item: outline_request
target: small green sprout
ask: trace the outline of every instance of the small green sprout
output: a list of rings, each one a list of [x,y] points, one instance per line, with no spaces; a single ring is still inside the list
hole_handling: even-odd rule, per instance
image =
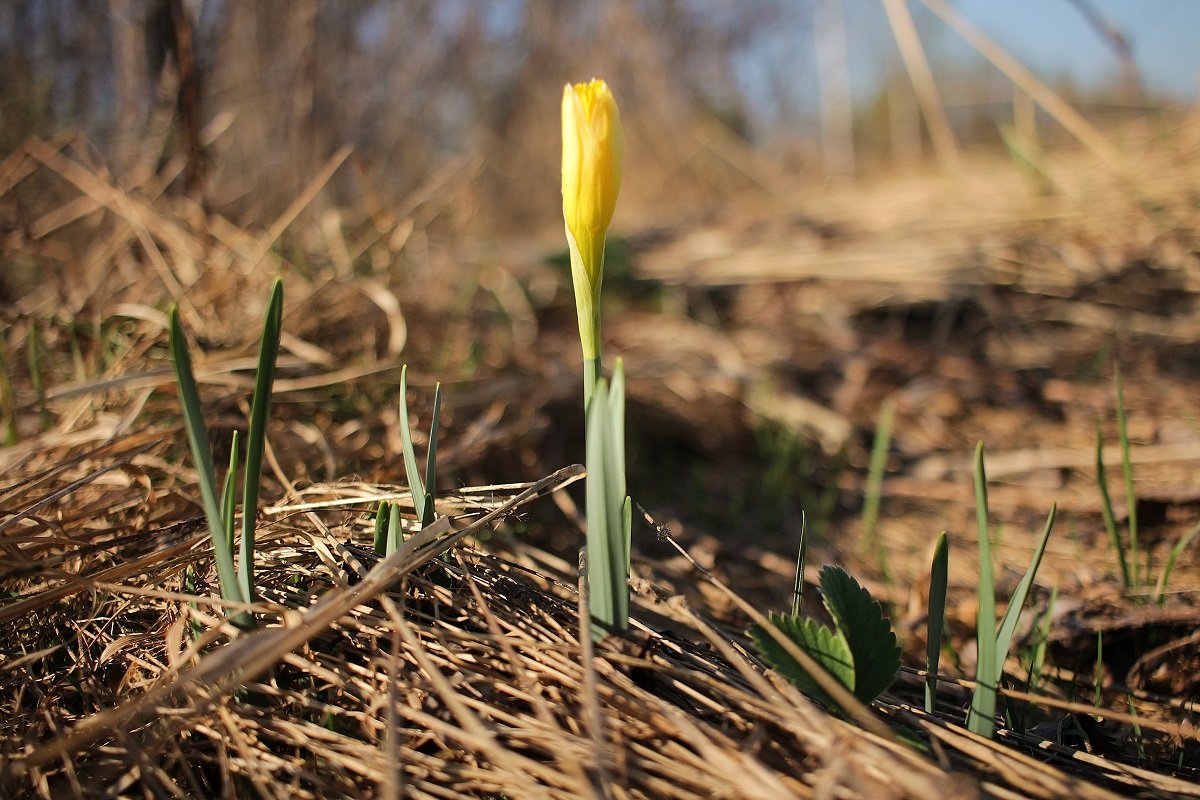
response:
[[[979,442],[975,450],[974,477],[979,544],[980,572],[978,588],[976,684],[967,718],[967,726],[972,732],[990,739],[994,731],[998,690],[1005,663],[1020,616],[1043,556],[1056,515],[1056,506],[1052,505],[1041,536],[1026,571],[1009,601],[1006,611],[997,629],[995,612],[996,604],[988,524],[988,507],[983,443]]]
[[[247,604],[254,600],[254,530],[268,417],[281,331],[283,296],[283,283],[277,279],[274,283],[262,332],[247,443],[242,510],[242,534],[238,562],[234,563],[234,500],[237,465],[237,438],[235,433],[229,470],[219,498],[209,438],[185,336],[176,307],[171,309],[169,347],[176,378],[188,441],[197,473],[202,501],[208,521],[222,598],[230,603]],[[232,620],[242,628],[253,627],[253,616],[248,612],[240,612]]]

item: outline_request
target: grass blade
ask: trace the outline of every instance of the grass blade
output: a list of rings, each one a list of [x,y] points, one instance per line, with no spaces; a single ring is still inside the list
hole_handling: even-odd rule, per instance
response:
[[[222,597],[229,601],[244,602],[238,582],[228,536],[223,524],[221,508],[218,499],[209,439],[185,338],[176,308],[172,308],[170,315],[169,348],[177,382],[187,437],[196,468],[202,501],[209,525]]]
[[[998,677],[995,672],[996,662],[996,632],[995,593],[988,525],[988,509],[983,442],[978,442],[974,457],[974,479],[979,547],[980,573],[978,587],[976,685],[967,719],[968,730],[990,739],[993,733]]]
[[[1170,575],[1178,558],[1200,531],[1200,523],[1194,527],[1178,541],[1171,551],[1156,585],[1155,592],[1157,603],[1160,607],[1165,604],[1167,590]]]
[[[1107,475],[1102,453],[1103,439],[1101,425],[1097,421],[1096,434],[1096,468],[1098,485],[1102,502],[1101,509],[1105,526],[1111,546],[1116,555],[1123,583],[1127,590],[1133,587],[1124,546],[1117,529],[1111,498],[1107,484]]]
[[[996,669],[995,674],[998,679],[1003,673],[1003,668],[1022,610],[1043,556],[1056,516],[1056,503],[1049,512],[1042,535],[1032,557],[1031,562],[1013,594],[1002,620],[996,638]]]
[[[424,512],[420,519],[421,526],[425,527],[432,523],[436,516],[434,504],[434,496],[436,492],[436,472],[437,444],[440,422],[441,396],[441,385],[439,381],[435,386],[435,391],[433,405],[433,416],[429,435],[424,488],[425,494]]]
[[[1133,480],[1133,470],[1130,452],[1130,445],[1127,427],[1127,417],[1123,394],[1123,384],[1118,364],[1114,369],[1114,377],[1117,399],[1117,419],[1122,461],[1122,466],[1128,509],[1129,559],[1132,564],[1132,585],[1140,586],[1141,577],[1139,573],[1139,539],[1136,498]]]
[[[1044,613],[1039,621],[1036,636],[1036,642],[1033,649],[1029,670],[1029,679],[1026,691],[1033,694],[1042,683],[1042,676],[1050,631],[1053,621],[1054,609],[1057,599],[1058,589],[1056,585],[1052,590]]]
[[[933,713],[935,705],[937,678],[940,660],[948,583],[948,541],[946,531],[942,531],[937,540],[931,565],[927,623],[927,673],[925,691],[925,709],[927,713]]]
[[[865,541],[869,547],[879,549],[876,534],[876,529],[882,493],[882,483],[890,447],[891,435],[894,413],[894,404],[889,400],[882,404],[871,453],[866,484],[864,492],[864,503],[862,513],[862,524]],[[886,563],[886,556],[880,548],[880,559]]]
[[[804,575],[806,560],[807,538],[807,522],[806,513],[801,511],[801,527],[792,597],[791,616],[796,617],[801,616],[803,605]]]
[[[249,602],[254,598],[254,534],[268,419],[282,328],[283,282],[277,278],[273,285],[260,342],[258,363],[248,431],[243,491],[241,548],[239,552],[238,573],[244,598]]]
[[[425,491],[418,470],[409,421],[407,401],[407,365],[402,365],[399,393],[399,416],[401,440],[406,473],[415,513],[418,520],[425,520]]]

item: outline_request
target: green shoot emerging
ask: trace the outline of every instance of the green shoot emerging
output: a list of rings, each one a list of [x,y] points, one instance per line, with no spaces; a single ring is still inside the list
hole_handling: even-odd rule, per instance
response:
[[[1117,402],[1117,424],[1123,476],[1128,512],[1128,544],[1123,540],[1118,530],[1108,485],[1106,469],[1103,462],[1103,435],[1101,425],[1097,423],[1095,461],[1098,487],[1101,499],[1101,510],[1110,544],[1115,555],[1123,584],[1128,591],[1138,591],[1134,599],[1145,597],[1139,590],[1149,589],[1153,581],[1152,595],[1160,607],[1166,602],[1170,575],[1178,558],[1200,531],[1200,525],[1192,527],[1173,547],[1156,581],[1153,579],[1150,549],[1146,550],[1144,567],[1141,561],[1137,512],[1137,500],[1134,489],[1133,470],[1122,379],[1119,368],[1114,368],[1114,384]]]
[[[436,517],[435,507],[437,440],[440,423],[441,393],[440,382],[435,388],[433,414],[429,436],[425,475],[423,480],[418,469],[410,426],[407,402],[407,365],[403,365],[401,373],[399,412],[400,430],[405,467],[416,516],[421,527],[429,526]]]
[[[967,720],[968,730],[990,739],[994,731],[997,691],[1020,615],[1041,562],[1056,515],[1056,506],[1051,508],[1040,539],[1026,571],[1009,601],[1006,611],[997,629],[995,612],[996,602],[988,527],[987,493],[982,441],[975,450],[974,476],[979,534],[980,576],[978,587],[977,646],[976,683]]]
[[[925,710],[929,713],[934,713],[937,679],[940,660],[948,583],[948,541],[946,532],[942,531],[938,538],[931,565],[929,591],[927,625],[927,672],[925,692]]]
[[[228,602],[249,604],[254,598],[253,571],[253,537],[270,399],[281,331],[283,284],[277,279],[272,290],[260,345],[256,382],[249,428],[242,511],[242,539],[238,563],[235,568],[233,555],[238,436],[234,435],[229,469],[219,498],[209,438],[185,336],[176,307],[171,310],[169,348],[176,376],[186,433],[197,473],[202,502],[208,520],[222,598]],[[234,622],[243,627],[253,626],[253,618],[247,611],[235,615]]]

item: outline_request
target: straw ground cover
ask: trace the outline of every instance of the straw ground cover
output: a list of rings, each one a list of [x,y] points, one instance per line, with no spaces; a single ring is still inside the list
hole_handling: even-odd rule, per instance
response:
[[[0,453],[3,796],[194,796],[635,797],[940,796],[1195,796],[1199,565],[1193,548],[1179,554],[1161,607],[1154,587],[1125,587],[1108,539],[1094,468],[1097,418],[1111,431],[1116,412],[1110,365],[1121,362],[1141,553],[1158,568],[1197,520],[1192,349],[1200,337],[1192,277],[1197,266],[1195,125],[1182,125],[1164,142],[1128,130],[1154,210],[1079,152],[1055,161],[1060,194],[1033,199],[1006,165],[980,156],[948,198],[942,176],[893,176],[868,189],[832,191],[815,210],[841,237],[791,223],[634,240],[633,287],[610,281],[605,349],[626,359],[628,490],[648,513],[634,512],[630,634],[592,642],[579,589],[582,419],[576,314],[565,269],[527,261],[471,267],[412,238],[438,239],[434,192],[405,212],[345,210],[337,227],[291,225],[346,159],[338,152],[281,218],[240,226],[148,185],[116,188],[73,141],[30,141],[0,165],[6,215],[31,215],[5,233],[4,404],[9,443]],[[801,507],[831,492],[835,502],[810,522],[809,567],[840,562],[890,608],[906,663],[897,682],[856,716],[818,706],[759,660],[745,631],[790,606]],[[233,431],[247,428],[261,322],[276,274],[288,286],[254,551],[255,631],[224,623],[214,554],[170,370],[166,308],[173,299],[189,334],[216,465],[228,464]],[[979,573],[971,449],[986,441],[989,528],[999,616],[1028,566],[1053,503],[1059,512],[1022,620],[1004,667],[992,740],[969,733]],[[380,557],[373,546],[378,503],[395,501],[413,530],[419,502],[408,489],[397,394],[404,362],[411,443],[422,453],[440,380],[436,520]],[[946,611],[938,678],[926,711],[930,559],[940,530],[948,530]],[[885,400],[895,410],[881,479],[867,481],[875,426]],[[888,559],[858,547],[864,489],[879,485],[871,537]],[[1121,450],[1110,433],[1100,454],[1112,477],[1121,474]],[[1129,518],[1116,482],[1109,488],[1118,524]],[[854,270],[873,254],[876,278]]]

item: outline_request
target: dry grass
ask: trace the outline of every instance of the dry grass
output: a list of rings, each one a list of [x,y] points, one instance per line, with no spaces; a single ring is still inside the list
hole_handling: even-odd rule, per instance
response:
[[[1138,366],[1127,380],[1144,499],[1164,509],[1148,529],[1158,557],[1195,515],[1197,440],[1189,431],[1191,373],[1161,366],[1198,342],[1194,123],[1145,148],[1140,194],[1122,191],[1083,153],[1055,157],[1056,194],[1033,197],[998,163],[976,159],[954,186],[926,175],[828,197],[803,226],[684,233],[638,246],[640,273],[674,284],[683,304],[614,318],[608,334],[631,368],[631,394],[649,440],[720,461],[762,418],[851,461],[839,480],[848,505],[862,489],[858,466],[881,399],[897,400],[896,453],[886,487],[882,532],[897,584],[872,586],[891,599],[910,664],[923,649],[923,569],[937,528],[952,529],[952,661],[935,715],[920,712],[921,680],[912,668],[872,708],[877,734],[837,718],[781,682],[745,649],[744,627],[790,587],[785,535],[760,532],[749,514],[711,524],[680,508],[687,478],[659,479],[682,492],[635,535],[635,634],[593,646],[581,625],[575,551],[582,539],[570,518],[571,442],[559,429],[578,399],[567,283],[547,265],[496,259],[465,268],[432,226],[460,179],[445,175],[406,206],[305,218],[305,208],[347,156],[337,153],[280,218],[248,228],[164,192],[180,163],[137,185],[116,185],[78,140],[30,141],[0,165],[0,195],[7,203],[4,349],[14,441],[0,452],[0,584],[9,597],[0,607],[0,791],[4,796],[765,797],[1013,797],[1200,796],[1195,786],[1199,560],[1186,553],[1164,610],[1135,606],[1118,590],[1104,546],[1086,453],[1095,416],[1112,408],[1106,383],[1089,382],[1078,365],[1112,338]],[[205,353],[198,365],[218,449],[244,420],[257,321],[273,274],[287,274],[284,350],[268,457],[273,479],[256,554],[259,630],[246,634],[224,624],[164,351],[166,302],[175,301]],[[1009,690],[1010,705],[1040,722],[984,742],[960,727],[971,663],[973,571],[965,456],[976,437],[991,443],[1005,580],[1029,557],[1032,524],[1054,498],[1071,514],[1072,530],[1052,540],[1041,581],[1060,586],[1048,681],[1035,697]],[[414,385],[449,381],[444,471],[481,480],[543,479],[443,493],[444,519],[381,563],[369,550],[371,509],[382,496],[401,498],[393,384],[402,358],[415,363]],[[1138,670],[1109,668],[1102,713],[1091,714],[1091,674],[1067,654],[1088,647],[1100,629],[1109,647],[1137,649]],[[843,513],[817,551],[873,571],[875,559],[855,552],[855,525]]]

